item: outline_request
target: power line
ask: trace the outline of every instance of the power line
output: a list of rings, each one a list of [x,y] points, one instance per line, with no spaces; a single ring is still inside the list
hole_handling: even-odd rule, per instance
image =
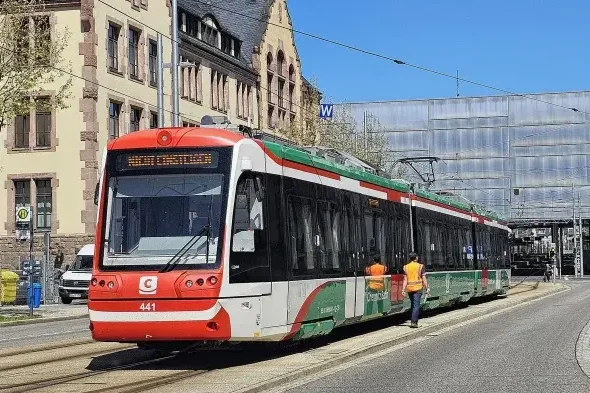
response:
[[[156,106],[151,103],[130,95],[109,87],[103,85],[99,83],[83,77],[61,68],[51,65],[44,65],[43,67],[54,69],[65,74],[76,78],[93,84],[97,86],[108,90],[117,94],[150,106]],[[3,50],[17,54],[17,51],[10,49],[0,45],[0,50]],[[191,121],[198,122],[197,120],[192,119],[183,114],[180,115]],[[164,108],[164,111],[169,113],[173,113],[173,112]]]
[[[398,65],[403,65],[440,76],[486,88],[507,94],[521,97],[579,113],[590,114],[577,108],[557,104],[537,98],[533,96],[517,93],[507,90],[475,81],[459,77],[458,75],[453,75],[418,65],[406,62],[402,60],[382,54],[353,46],[314,34],[295,29],[291,27],[286,27],[261,18],[242,13],[238,11],[211,4],[202,0],[193,0],[193,1],[207,6],[255,20],[299,34],[351,50],[392,62]]]

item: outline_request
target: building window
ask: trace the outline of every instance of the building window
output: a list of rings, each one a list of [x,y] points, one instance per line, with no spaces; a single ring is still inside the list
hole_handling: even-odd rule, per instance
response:
[[[268,127],[270,128],[274,128],[273,119],[273,115],[274,107],[270,106],[269,106],[268,111],[268,120],[267,118],[268,123]]]
[[[181,57],[181,62],[193,64],[189,66],[180,68],[180,97],[196,102],[201,102],[202,89],[201,80],[201,66],[193,60]]]
[[[216,47],[218,47],[218,31],[214,28],[210,26],[206,23],[205,22],[201,22],[201,40],[210,45]]]
[[[15,200],[15,207],[26,206],[30,205],[30,180],[14,180]]]
[[[119,133],[121,104],[116,102],[110,101],[109,108],[109,139],[119,138]]]
[[[272,86],[273,78],[273,74],[269,73],[267,73],[267,98],[268,104],[272,104],[273,102]]]
[[[284,55],[282,51],[279,51],[278,55],[277,56],[277,69],[276,71],[278,75],[282,76],[284,75],[283,71],[284,63]]]
[[[42,180],[36,180],[36,205],[37,229],[51,229],[52,204],[52,196],[51,179],[44,179]]]
[[[150,128],[153,129],[158,128],[158,114],[155,112],[151,112],[150,115]]]
[[[15,135],[15,148],[29,148],[30,119],[30,115],[20,115],[16,116],[14,121]]]
[[[51,147],[51,118],[50,103],[49,98],[38,98],[36,104],[36,147]]]
[[[149,42],[149,71],[150,77],[149,81],[151,86],[157,86],[157,67],[158,69],[157,62],[157,43],[151,40]]]
[[[295,111],[294,102],[294,95],[295,85],[292,83],[290,83],[289,90],[289,109],[292,113],[293,112]]]
[[[119,49],[118,44],[118,40],[120,29],[119,27],[113,24],[109,23],[108,34],[108,65],[110,71],[118,72],[119,67],[118,62],[118,53]]]
[[[50,50],[52,45],[51,38],[51,28],[49,16],[45,15],[33,17],[35,33],[34,37],[35,39],[34,45],[35,55],[35,59],[38,64],[49,65],[50,57]]]
[[[132,107],[130,113],[130,132],[138,131],[140,129],[140,125],[142,113],[142,109],[138,108]]]
[[[130,75],[135,78],[138,78],[139,72],[138,68],[139,60],[139,40],[140,34],[137,30],[130,28],[129,31],[129,61]]]
[[[283,79],[279,78],[278,83],[278,106],[281,108],[285,108],[284,101],[284,88],[285,82]]]
[[[212,71],[211,86],[211,96],[212,108],[225,113],[228,109],[228,87],[227,76],[221,73],[216,71]]]
[[[290,65],[289,70],[289,81],[291,82],[295,82],[295,71],[293,65]]]
[[[286,117],[286,113],[284,110],[280,109],[278,111],[278,124],[279,128],[283,129],[285,127],[286,121],[285,123]]]
[[[233,41],[231,37],[225,34],[221,34],[221,50],[225,53],[229,55],[232,55],[232,41]]]

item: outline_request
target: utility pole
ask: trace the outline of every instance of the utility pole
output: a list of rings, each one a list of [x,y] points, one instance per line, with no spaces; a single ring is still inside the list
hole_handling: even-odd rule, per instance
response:
[[[572,201],[573,223],[573,244],[574,252],[577,248],[576,227],[575,204],[575,200],[574,183],[572,183]],[[578,268],[577,263],[578,261],[577,254],[576,252],[574,256],[575,260],[574,269],[575,276],[577,279],[578,275]]]
[[[163,79],[163,72],[164,68],[163,63],[163,42],[161,33],[157,33],[157,73],[157,106],[158,124],[158,128],[164,128],[164,97],[163,90],[164,92]]]
[[[179,64],[178,31],[178,7],[177,0],[171,0],[172,14],[172,57],[171,61],[172,73],[172,127],[178,127],[180,122],[179,109]]]
[[[29,264],[28,281],[29,285],[30,295],[29,301],[30,307],[30,316],[33,317],[34,297],[34,290],[33,286],[34,282],[33,277],[34,241],[34,223],[33,219],[34,215],[33,211],[33,207],[31,205],[30,212],[30,235]]]
[[[578,218],[580,221],[580,225],[578,225],[580,228],[580,277],[584,278],[584,241],[582,233],[582,201],[580,198],[580,191],[578,191]]]
[[[365,155],[368,149],[367,132],[367,111],[364,111],[363,114],[363,129],[364,145]]]

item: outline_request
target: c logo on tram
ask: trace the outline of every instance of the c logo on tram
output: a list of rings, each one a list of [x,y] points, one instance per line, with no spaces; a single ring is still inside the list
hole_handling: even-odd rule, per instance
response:
[[[142,276],[144,277],[140,277],[139,284],[139,292],[140,294],[149,295],[154,295],[156,294],[158,277],[156,276]]]

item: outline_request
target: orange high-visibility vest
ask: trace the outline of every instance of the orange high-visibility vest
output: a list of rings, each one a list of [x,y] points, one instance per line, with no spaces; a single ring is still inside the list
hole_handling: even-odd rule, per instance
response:
[[[386,274],[387,268],[383,265],[377,263],[369,266],[365,269],[366,274],[372,276],[382,276]],[[384,291],[384,282],[383,278],[370,278],[369,281],[369,288],[376,291]]]
[[[415,292],[419,291],[423,289],[423,283],[422,279],[423,273],[423,265],[417,262],[413,261],[414,262],[410,262],[404,266],[404,270],[406,274],[407,278],[407,292]]]

